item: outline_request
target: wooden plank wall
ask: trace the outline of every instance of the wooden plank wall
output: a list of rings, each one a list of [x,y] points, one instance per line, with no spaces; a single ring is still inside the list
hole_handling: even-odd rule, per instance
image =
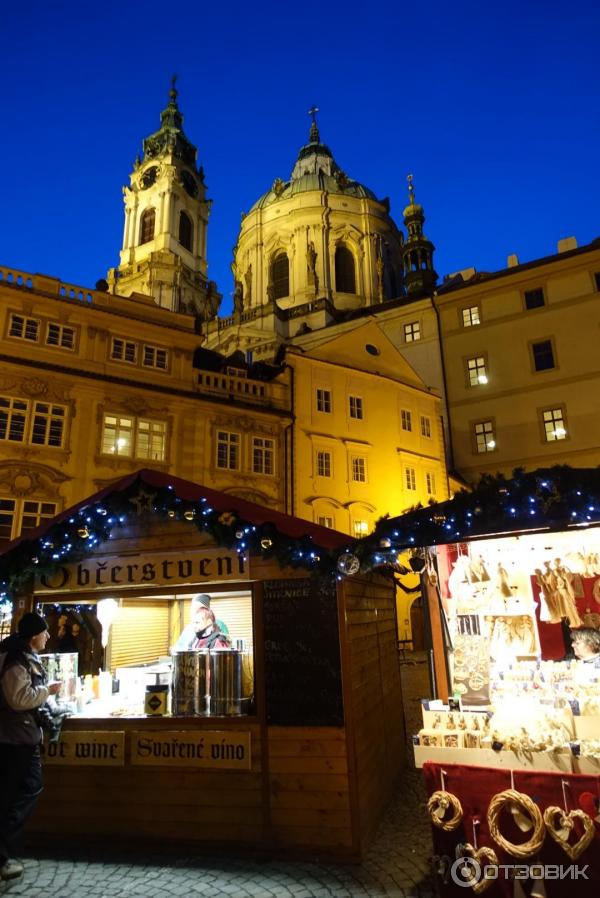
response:
[[[268,727],[269,761],[269,797],[273,839],[276,846],[303,853],[322,853],[342,859],[354,857],[352,841],[352,827],[345,730],[341,728],[272,727]]]
[[[75,836],[81,841],[99,836],[157,840],[163,843],[196,842],[217,846],[234,844],[256,847],[265,841],[266,821],[263,796],[262,749],[259,726],[255,724],[243,727],[251,732],[252,771],[202,770],[171,767],[144,767],[44,766],[45,788],[28,829],[37,839],[41,835],[66,837]],[[216,728],[222,730],[228,728],[220,722]],[[138,729],[129,723],[121,728]]]
[[[382,578],[349,577],[343,581],[341,589],[341,614],[345,613],[346,625],[342,646],[344,670],[344,691],[351,767],[355,768],[351,780],[354,785],[353,802],[357,805],[358,835],[362,854],[373,834],[405,762],[405,733],[397,639],[395,589],[391,582]]]

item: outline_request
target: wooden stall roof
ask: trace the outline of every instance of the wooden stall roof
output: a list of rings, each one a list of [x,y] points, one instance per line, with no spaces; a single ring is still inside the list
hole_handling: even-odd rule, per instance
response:
[[[27,569],[32,573],[34,564],[38,573],[46,566],[89,554],[97,543],[107,538],[112,520],[118,527],[119,511],[114,519],[112,508],[128,506],[128,512],[160,512],[196,521],[198,527],[209,531],[219,544],[233,547],[241,543],[236,533],[245,526],[244,549],[279,559],[282,564],[288,563],[313,569],[333,568],[337,554],[352,541],[346,534],[310,522],[180,478],[149,469],[143,469],[119,480],[64,511],[28,534],[12,541],[0,556],[0,587],[8,592],[13,591]],[[90,543],[85,533],[87,527],[89,521]],[[270,541],[274,547],[264,547]]]

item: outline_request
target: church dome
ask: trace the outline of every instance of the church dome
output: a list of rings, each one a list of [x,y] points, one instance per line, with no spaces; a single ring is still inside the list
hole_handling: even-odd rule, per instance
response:
[[[325,191],[331,194],[339,194],[378,201],[376,195],[368,188],[359,182],[348,177],[337,164],[329,147],[321,142],[316,122],[313,122],[309,137],[309,142],[301,148],[289,181],[277,178],[269,191],[262,195],[252,207],[251,211],[264,208],[278,201],[311,191]]]

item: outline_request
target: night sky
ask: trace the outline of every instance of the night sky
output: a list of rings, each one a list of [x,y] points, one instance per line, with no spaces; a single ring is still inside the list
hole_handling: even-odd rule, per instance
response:
[[[397,224],[407,199],[406,173],[413,172],[417,199],[426,208],[426,235],[436,244],[435,266],[440,276],[472,265],[484,272],[505,267],[508,253],[517,253],[521,262],[555,253],[557,239],[574,235],[581,246],[600,235],[599,149],[600,145],[599,60],[600,6],[594,2],[421,3],[380,2],[376,4],[276,3],[189,4],[108,2],[30,2],[7,6],[2,15],[2,197],[0,211],[0,265],[53,275],[69,283],[91,286],[118,262],[123,226],[122,191],[143,138],[159,127],[159,112],[167,104],[170,76],[176,72],[185,132],[198,148],[213,205],[209,227],[209,274],[224,295],[222,314],[231,308],[232,277],[229,268],[241,216],[278,176],[288,179],[299,148],[308,138],[310,105],[318,105],[321,137],[346,173],[390,201]]]

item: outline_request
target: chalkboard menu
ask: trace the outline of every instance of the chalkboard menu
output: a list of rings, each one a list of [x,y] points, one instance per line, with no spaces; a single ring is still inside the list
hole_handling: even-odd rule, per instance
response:
[[[335,581],[328,577],[264,581],[264,596],[265,664],[267,719],[270,724],[293,726],[342,726],[344,722],[336,588]]]

